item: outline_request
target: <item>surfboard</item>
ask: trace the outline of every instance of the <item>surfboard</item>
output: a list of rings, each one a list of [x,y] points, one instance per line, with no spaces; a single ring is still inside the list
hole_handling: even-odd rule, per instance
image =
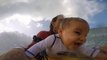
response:
[[[25,49],[19,48],[14,48],[9,51],[5,53],[0,56],[0,60],[37,60],[34,58],[29,58],[25,55],[24,50]],[[86,57],[81,57],[83,56],[79,57],[75,57],[65,56],[61,56],[61,58],[60,59],[58,58],[49,58],[48,56],[48,60],[88,60],[92,60],[92,58]]]
[[[61,56],[61,58],[54,58],[48,57],[48,60],[93,60],[93,58],[85,56],[74,57],[68,56]]]

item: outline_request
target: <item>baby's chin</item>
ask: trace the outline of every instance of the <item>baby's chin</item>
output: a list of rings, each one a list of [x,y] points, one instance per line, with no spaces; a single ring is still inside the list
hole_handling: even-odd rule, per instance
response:
[[[79,47],[75,47],[71,46],[73,47],[69,47],[67,48],[71,51],[76,51],[80,48]]]
[[[75,46],[70,47],[69,45],[68,49],[71,51],[79,51],[77,50],[81,47],[80,46],[76,47],[78,46],[75,47]]]

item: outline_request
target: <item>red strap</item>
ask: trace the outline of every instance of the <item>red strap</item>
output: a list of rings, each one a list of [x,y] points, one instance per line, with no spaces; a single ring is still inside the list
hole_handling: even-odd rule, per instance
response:
[[[37,37],[41,37],[39,38],[44,39],[46,38],[50,35],[52,34],[48,31],[40,31],[37,35]]]

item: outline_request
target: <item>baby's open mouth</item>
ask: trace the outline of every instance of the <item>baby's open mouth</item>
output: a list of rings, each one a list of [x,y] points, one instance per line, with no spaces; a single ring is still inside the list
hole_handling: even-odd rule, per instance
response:
[[[80,42],[75,42],[74,45],[78,47],[82,45],[82,43]]]

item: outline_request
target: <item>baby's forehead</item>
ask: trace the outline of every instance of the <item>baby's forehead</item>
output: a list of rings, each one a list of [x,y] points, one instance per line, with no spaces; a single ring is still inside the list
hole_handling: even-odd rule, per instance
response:
[[[73,20],[69,21],[69,22],[73,23],[71,22],[76,23],[77,22],[82,23],[86,23],[86,24],[88,23],[84,20]]]
[[[89,30],[89,25],[87,23],[78,21],[71,21],[69,27],[74,28],[77,30]]]
[[[87,22],[78,20],[73,20],[68,23],[70,24],[74,24],[82,26],[82,25],[86,25],[88,27],[89,26]]]
[[[89,26],[88,22],[86,20],[79,18],[65,18],[61,23],[61,25],[60,23],[61,28],[67,28],[73,26],[71,27],[76,26],[80,26],[78,27],[86,26],[86,30],[87,28],[90,29]]]
[[[82,21],[77,20],[76,20],[69,21],[69,24],[78,24],[76,25],[82,24],[87,25],[87,23]]]

